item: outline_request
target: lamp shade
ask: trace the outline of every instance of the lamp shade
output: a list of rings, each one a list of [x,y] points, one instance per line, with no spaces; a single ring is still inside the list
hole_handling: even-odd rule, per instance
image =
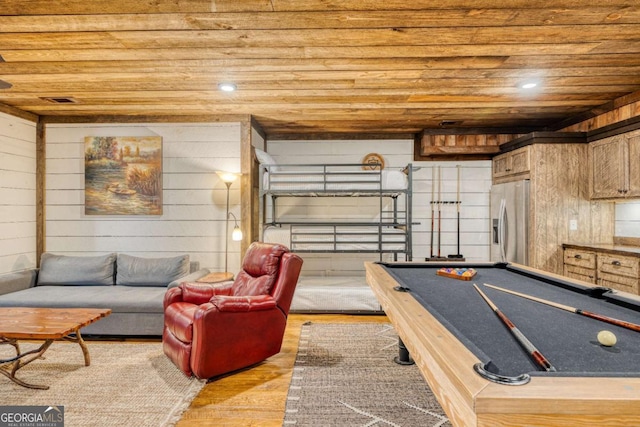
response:
[[[238,177],[238,174],[233,173],[225,171],[216,171],[216,173],[223,182],[227,183],[231,183],[235,181]]]
[[[243,236],[243,234],[239,226],[237,225],[236,225],[233,230],[232,233],[232,240],[235,241],[241,241]]]

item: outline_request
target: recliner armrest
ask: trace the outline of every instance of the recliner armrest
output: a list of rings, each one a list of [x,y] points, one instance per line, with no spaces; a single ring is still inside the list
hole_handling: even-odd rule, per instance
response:
[[[211,298],[210,301],[220,312],[243,312],[267,310],[275,308],[277,305],[276,301],[271,295],[245,296],[224,296],[216,295]]]
[[[211,272],[207,269],[198,269],[169,283],[167,287],[171,288],[179,286],[182,282],[192,282],[197,280]],[[192,261],[191,266],[193,267],[194,263]]]
[[[167,290],[164,296],[163,301],[163,308],[165,312],[167,308],[171,304],[182,301],[182,289],[178,287],[174,287]]]
[[[178,288],[182,290],[182,301],[198,305],[206,303],[215,295],[229,295],[231,291],[231,286],[233,282],[225,282],[221,284],[193,283],[194,282],[182,282]]]

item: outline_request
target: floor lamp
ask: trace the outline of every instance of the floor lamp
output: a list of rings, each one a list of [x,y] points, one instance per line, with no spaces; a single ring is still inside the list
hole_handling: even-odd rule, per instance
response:
[[[242,232],[238,224],[237,218],[230,211],[230,189],[231,185],[238,177],[238,175],[233,173],[221,171],[216,171],[221,180],[225,183],[227,191],[226,195],[225,238],[225,273],[228,272],[228,253],[229,231],[229,218],[233,216],[234,222],[234,228],[232,234],[232,238],[234,241],[238,241],[242,240]]]

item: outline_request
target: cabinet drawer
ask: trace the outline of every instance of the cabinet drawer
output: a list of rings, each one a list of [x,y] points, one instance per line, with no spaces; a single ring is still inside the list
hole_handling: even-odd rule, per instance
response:
[[[600,286],[607,287],[618,290],[627,292],[635,295],[639,295],[639,285],[640,279],[636,278],[625,277],[617,275],[606,273],[600,273],[598,280],[599,281],[598,285]]]
[[[596,256],[595,252],[592,252],[583,250],[569,249],[564,249],[564,264],[579,267],[595,270],[596,266]]]
[[[596,284],[596,269],[591,269],[569,265],[564,265],[564,275],[569,277],[587,282],[592,284]]]
[[[598,254],[598,273],[607,273],[639,279],[640,275],[640,259],[636,257],[632,257],[604,254]]]

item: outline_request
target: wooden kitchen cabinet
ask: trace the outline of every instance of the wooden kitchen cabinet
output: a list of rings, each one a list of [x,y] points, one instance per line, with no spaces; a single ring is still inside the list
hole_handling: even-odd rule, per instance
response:
[[[627,292],[636,295],[640,295],[640,256],[624,255],[614,252],[609,252],[605,250],[576,248],[577,247],[564,247],[564,275],[576,279],[601,286]]]
[[[531,169],[531,163],[530,159],[531,155],[531,146],[526,146],[500,155],[493,158],[492,171],[493,177],[495,182],[506,182],[511,180],[524,179],[529,178],[527,176]]]
[[[637,131],[624,135],[618,135],[590,143],[589,148],[589,169],[590,195],[592,199],[615,199],[640,198],[640,135]]]
[[[636,257],[606,254],[597,254],[597,285],[628,292],[634,294],[639,294],[640,271],[640,259]]]
[[[640,134],[638,134],[628,138],[627,142],[628,144],[628,158],[629,162],[628,167],[628,190],[627,197],[640,198]]]
[[[573,249],[564,249],[564,275],[573,278],[595,284],[596,282],[596,253],[592,251]]]
[[[536,132],[519,137],[500,146],[502,153],[493,158],[493,184],[524,180],[529,180],[529,211],[527,217],[528,257],[526,265],[562,276],[564,270],[563,243],[569,241],[579,241],[608,242],[613,240],[614,226],[614,204],[609,201],[589,200],[588,169],[588,147],[585,135],[565,132]],[[579,263],[570,267],[571,273],[587,278],[594,273],[584,271],[584,266]],[[595,271],[594,263],[590,268]]]

